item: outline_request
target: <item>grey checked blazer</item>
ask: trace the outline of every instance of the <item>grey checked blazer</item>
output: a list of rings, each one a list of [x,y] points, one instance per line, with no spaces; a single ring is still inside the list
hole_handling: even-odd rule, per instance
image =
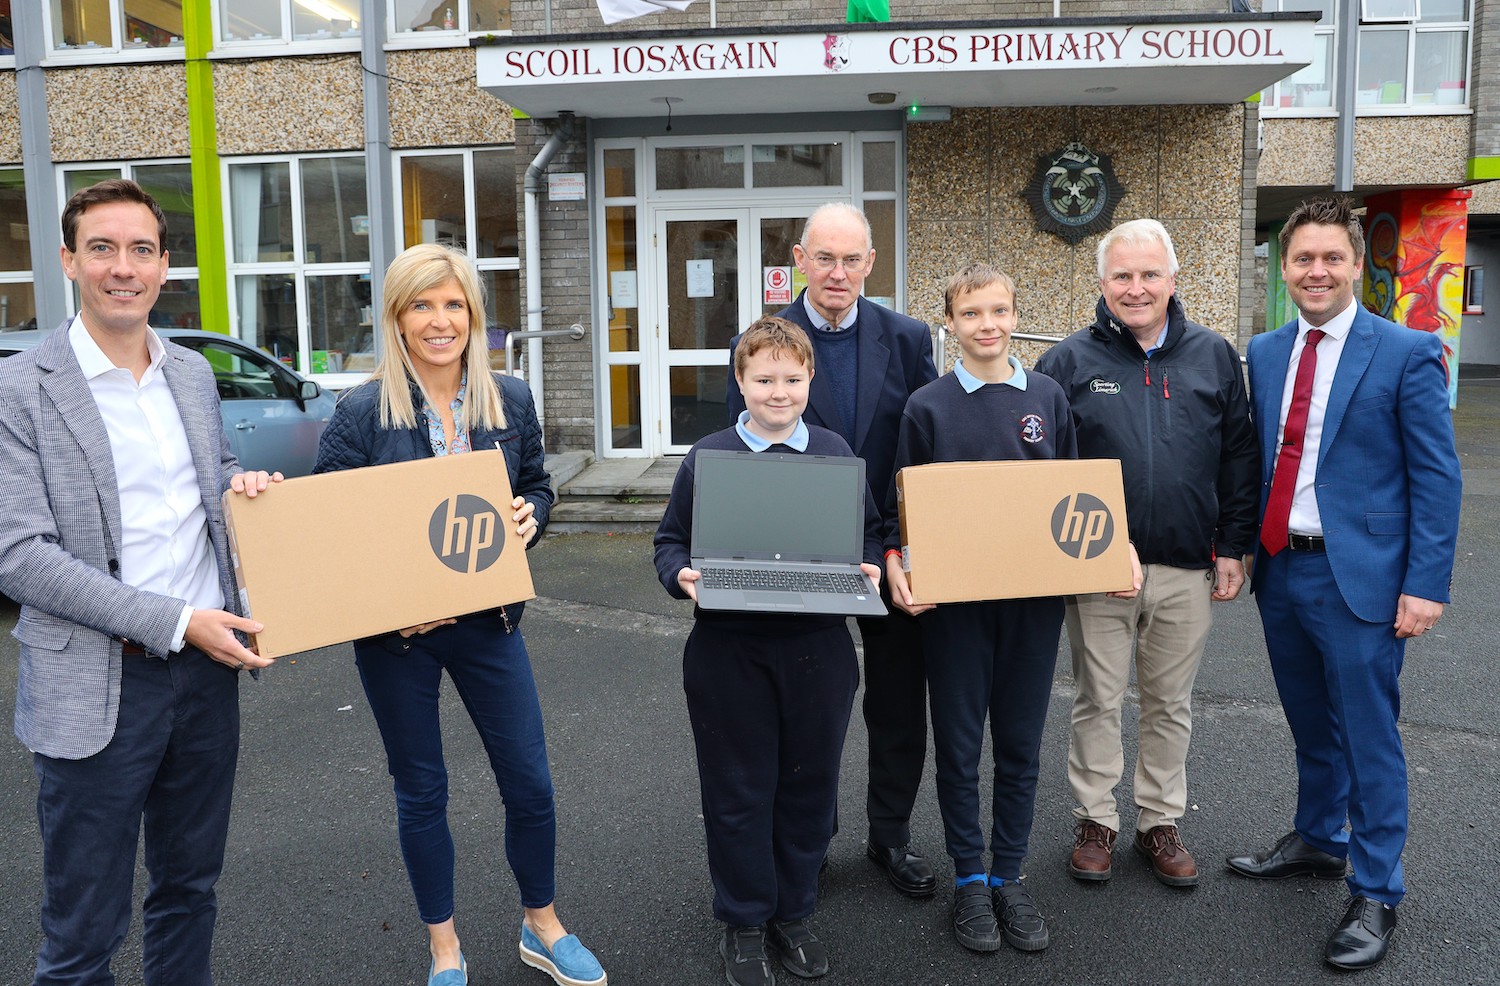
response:
[[[121,645],[115,638],[126,637],[161,657],[168,652],[184,601],[130,587],[119,581],[120,501],[107,430],[68,339],[68,322],[32,350],[0,361],[0,590],[23,605],[14,635],[21,643],[14,733],[31,750],[54,758],[81,759],[102,750],[114,734],[120,697]],[[165,340],[163,371],[181,414],[199,483],[227,609],[238,612],[220,496],[238,467],[223,433],[213,372],[202,356]]]

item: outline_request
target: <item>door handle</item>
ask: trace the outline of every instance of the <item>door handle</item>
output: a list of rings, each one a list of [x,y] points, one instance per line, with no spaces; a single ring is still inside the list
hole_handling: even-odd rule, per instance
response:
[[[256,427],[252,422],[242,420],[234,426],[236,431],[254,431]]]

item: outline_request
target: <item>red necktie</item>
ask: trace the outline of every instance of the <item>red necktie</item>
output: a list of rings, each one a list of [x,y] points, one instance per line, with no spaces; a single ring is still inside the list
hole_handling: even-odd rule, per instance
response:
[[[1282,442],[1275,466],[1265,514],[1261,529],[1261,541],[1269,555],[1274,555],[1287,546],[1288,540],[1288,523],[1300,462],[1317,361],[1316,346],[1326,334],[1322,330],[1312,329],[1308,332],[1295,377],[1292,397],[1283,431]]]

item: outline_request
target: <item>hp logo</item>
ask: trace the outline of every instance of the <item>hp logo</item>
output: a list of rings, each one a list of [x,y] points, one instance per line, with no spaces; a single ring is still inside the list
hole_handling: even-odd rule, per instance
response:
[[[1078,493],[1060,500],[1052,513],[1051,528],[1054,539],[1060,549],[1070,556],[1082,560],[1092,559],[1103,553],[1112,542],[1114,522],[1108,507],[1101,501],[1090,494]]]
[[[500,557],[505,541],[500,513],[487,501],[477,496],[462,494],[449,498],[438,505],[429,521],[429,540],[435,554],[444,565],[457,572],[471,574],[486,570]]]

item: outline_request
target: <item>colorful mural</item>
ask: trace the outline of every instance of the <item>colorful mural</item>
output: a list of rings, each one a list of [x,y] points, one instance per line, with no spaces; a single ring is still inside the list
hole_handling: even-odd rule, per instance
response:
[[[1442,338],[1449,377],[1450,406],[1456,406],[1458,354],[1467,227],[1467,202],[1471,194],[1467,189],[1448,190],[1405,190],[1367,198],[1365,224],[1367,250],[1362,301],[1370,311],[1413,329],[1437,333]]]

